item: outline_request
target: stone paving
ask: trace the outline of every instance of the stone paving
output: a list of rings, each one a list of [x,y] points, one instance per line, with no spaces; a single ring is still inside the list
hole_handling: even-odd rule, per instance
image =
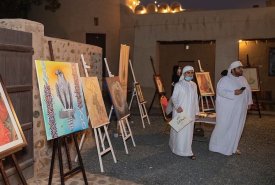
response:
[[[118,178],[109,177],[104,175],[96,174],[92,174],[88,172],[86,172],[86,175],[88,180],[88,184],[91,185],[138,185],[135,183],[130,181],[117,179]],[[37,177],[30,179],[26,182],[30,185],[46,185],[48,184],[48,180],[49,172],[45,170],[45,172],[43,172],[37,175]],[[83,185],[84,183],[82,173],[78,173],[71,177],[72,178],[65,179],[65,184],[68,185]],[[62,183],[60,183],[60,178],[58,172],[59,171],[55,171],[55,175],[54,173],[52,184],[54,185],[58,185]]]
[[[130,121],[136,142],[137,147],[133,147],[131,141],[127,142],[129,151],[128,155],[125,154],[124,147],[120,137],[115,139],[111,133],[111,139],[114,148],[118,163],[114,164],[110,153],[103,157],[103,161],[105,173],[100,173],[96,149],[82,151],[82,156],[84,163],[89,184],[106,184],[131,185],[136,183],[150,185],[163,184],[167,185],[184,184],[251,184],[272,185],[275,181],[275,162],[274,158],[275,152],[275,116],[264,116],[260,119],[257,115],[249,115],[240,144],[242,152],[242,156],[232,156],[228,157],[208,151],[208,143],[213,129],[213,125],[204,124],[205,137],[194,136],[193,149],[198,158],[195,162],[172,154],[168,146],[169,135],[161,132],[164,126],[164,122],[160,114],[154,114],[150,115],[151,125],[147,125],[143,130],[139,115],[133,115]],[[48,183],[48,170],[46,170],[27,182],[30,184],[36,184],[43,185]],[[65,185],[83,184],[82,178],[82,174],[80,173],[66,180]],[[60,184],[59,176],[56,172],[53,180],[54,184]],[[109,129],[112,134],[116,127],[115,122],[112,122]]]

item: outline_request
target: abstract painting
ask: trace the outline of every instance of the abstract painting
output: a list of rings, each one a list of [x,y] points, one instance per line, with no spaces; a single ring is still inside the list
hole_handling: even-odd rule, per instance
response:
[[[119,78],[123,91],[122,95],[125,97],[125,101],[127,98],[127,91],[128,77],[128,73],[129,55],[130,47],[126,45],[121,45],[120,52],[119,69]]]
[[[209,72],[197,72],[195,73],[196,77],[198,86],[201,96],[211,96],[215,95],[215,94],[212,84]]]
[[[165,94],[165,91],[162,80],[160,76],[161,75],[155,75],[153,76],[156,87],[159,94]]]
[[[83,96],[79,74],[78,64],[76,63],[61,62],[47,61],[35,60],[38,82],[43,114],[47,140],[50,140],[88,128],[88,121],[86,109]]]
[[[23,148],[27,144],[16,115],[6,90],[3,84],[2,80],[0,80],[0,159],[1,159]]]
[[[260,91],[260,87],[258,68],[243,68],[243,75],[246,79],[251,88],[252,91]]]
[[[106,80],[108,88],[112,101],[116,114],[118,120],[119,120],[129,115],[130,114],[128,109],[128,105],[125,98],[124,97],[122,92],[123,92],[119,79],[119,77],[107,77]]]
[[[83,77],[81,78],[82,82],[83,90],[87,108],[91,123],[92,127],[93,128],[97,128],[109,123],[109,121],[105,107],[102,95],[97,77]]]

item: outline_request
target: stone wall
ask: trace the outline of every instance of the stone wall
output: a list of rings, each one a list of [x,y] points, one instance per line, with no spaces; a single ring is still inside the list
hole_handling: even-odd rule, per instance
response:
[[[88,71],[89,75],[98,77],[101,85],[102,79],[102,60],[101,62],[102,49],[98,47],[90,45],[83,44],[66,40],[48,37],[44,37],[44,26],[41,24],[36,22],[20,19],[0,19],[0,27],[5,28],[32,33],[33,39],[33,46],[34,50],[33,61],[33,126],[34,134],[33,132],[34,142],[34,154],[35,164],[34,169],[35,173],[39,173],[42,168],[49,167],[49,164],[51,156],[51,147],[50,142],[47,142],[46,138],[42,112],[36,74],[34,64],[34,60],[38,59],[45,60],[50,60],[48,41],[52,41],[53,49],[54,56],[56,61],[76,62],[79,63],[80,75],[84,77],[84,72],[82,66],[80,54],[83,54],[86,61],[92,68]],[[89,138],[89,145],[85,145],[83,146],[91,148],[95,145],[92,137],[86,137]],[[90,130],[88,135],[91,135]]]

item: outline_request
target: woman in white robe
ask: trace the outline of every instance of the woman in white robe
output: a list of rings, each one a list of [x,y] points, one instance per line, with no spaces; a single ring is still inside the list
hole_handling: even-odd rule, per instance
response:
[[[217,85],[216,110],[216,125],[214,129],[210,140],[209,149],[211,151],[220,153],[226,155],[232,155],[233,153],[240,154],[238,148],[238,144],[241,137],[246,119],[247,111],[249,107],[252,103],[252,96],[251,89],[246,79],[242,75],[242,65],[240,61],[235,61],[229,67],[227,76],[221,78]],[[238,69],[241,74],[234,74]],[[241,91],[241,87],[245,87],[245,90]],[[233,75],[231,72],[233,70]]]
[[[192,151],[193,130],[194,128],[195,115],[199,113],[197,86],[194,82],[191,81],[193,77],[194,69],[190,66],[183,67],[182,76],[179,82],[175,86],[171,99],[173,104],[173,118],[179,113],[183,111],[189,117],[194,120],[186,126],[181,130],[177,132],[171,127],[169,145],[173,153],[182,156],[189,156],[194,161],[195,157]]]

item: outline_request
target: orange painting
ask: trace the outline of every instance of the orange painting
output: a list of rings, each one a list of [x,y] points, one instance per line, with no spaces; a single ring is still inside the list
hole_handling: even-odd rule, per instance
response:
[[[195,73],[198,85],[198,86],[201,96],[213,96],[215,94],[212,84],[209,72],[198,72],[196,73]]]

